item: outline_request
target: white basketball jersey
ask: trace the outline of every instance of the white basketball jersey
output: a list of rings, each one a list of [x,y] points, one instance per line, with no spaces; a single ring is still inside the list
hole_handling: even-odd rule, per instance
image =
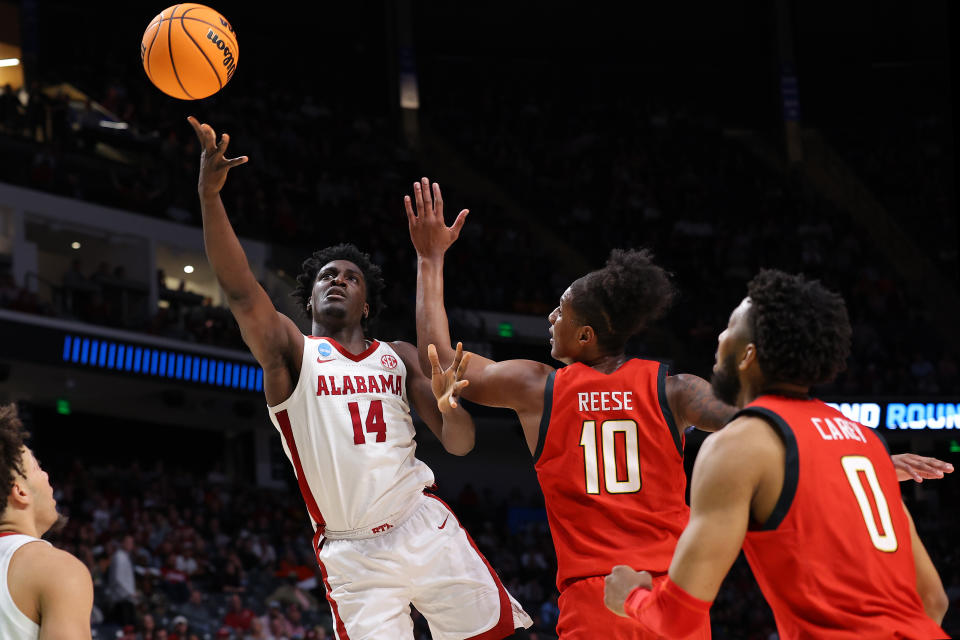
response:
[[[369,529],[374,533],[410,506],[434,480],[432,470],[415,457],[416,441],[406,393],[406,370],[401,358],[388,344],[375,341],[361,354],[351,354],[332,339],[305,336],[300,376],[293,392],[284,402],[268,408],[272,422],[281,434],[284,449],[293,467],[310,516],[319,536],[324,530],[345,532]]]
[[[10,561],[16,551],[25,544],[38,541],[49,544],[45,541],[30,536],[18,534],[0,534],[0,637],[4,640],[38,640],[40,627],[23,613],[15,604],[10,593],[8,579],[8,571]]]

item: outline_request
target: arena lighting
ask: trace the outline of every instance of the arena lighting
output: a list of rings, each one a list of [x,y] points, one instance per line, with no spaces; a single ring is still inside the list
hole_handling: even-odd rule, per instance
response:
[[[173,379],[204,384],[216,387],[246,391],[263,391],[263,370],[258,366],[211,357],[205,357],[170,349],[159,349],[141,345],[106,339],[100,339],[74,334],[66,334],[63,341],[62,362],[75,364],[80,366],[157,378]]]
[[[115,122],[106,120],[102,120],[98,123],[101,127],[110,129],[119,130],[127,130],[129,127],[128,123],[122,122]]]
[[[11,67],[19,65],[20,62],[18,58],[8,58],[6,59],[0,59],[0,67]]]
[[[191,265],[185,265],[183,268],[184,273],[189,274],[193,273],[195,268]]]
[[[81,243],[77,241],[75,241],[70,244],[71,248],[75,250],[79,250],[81,247]]]

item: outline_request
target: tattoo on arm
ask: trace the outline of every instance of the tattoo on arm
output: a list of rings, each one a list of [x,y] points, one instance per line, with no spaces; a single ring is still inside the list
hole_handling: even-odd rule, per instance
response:
[[[694,426],[705,431],[716,431],[726,425],[736,412],[736,408],[723,402],[716,398],[709,383],[697,376],[689,374],[680,374],[672,377],[678,387],[676,395],[678,399],[678,408],[679,428],[684,429],[689,426]]]

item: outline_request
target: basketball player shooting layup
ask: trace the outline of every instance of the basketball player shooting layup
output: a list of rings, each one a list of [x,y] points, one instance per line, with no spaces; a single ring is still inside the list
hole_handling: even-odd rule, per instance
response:
[[[278,312],[252,273],[219,196],[229,169],[247,161],[246,157],[226,159],[227,133],[217,142],[213,128],[189,118],[202,146],[199,186],[206,253],[251,352],[264,369],[264,389],[271,419],[280,433],[315,530],[314,549],[323,577],[339,640],[400,639],[414,637],[409,605],[413,603],[428,621],[433,637],[439,640],[498,640],[533,622],[505,590],[498,577],[446,505],[423,491],[435,483],[432,471],[415,457],[414,430],[408,406],[412,405],[449,452],[462,455],[473,449],[474,424],[455,398],[466,383],[458,379],[468,359],[464,358],[444,372],[434,367],[432,384],[420,370],[415,346],[404,342],[384,343],[367,338],[365,329],[381,309],[382,276],[379,268],[351,244],[320,250],[305,262],[296,293],[312,320],[312,336],[303,336],[291,320]]]
[[[658,637],[641,631],[634,622],[617,617],[603,606],[603,577],[618,563],[650,568],[655,583],[665,581],[675,546],[690,513],[684,499],[683,439],[686,426],[694,425],[703,430],[719,430],[737,410],[713,397],[709,383],[693,375],[668,375],[665,364],[625,356],[625,342],[664,312],[675,293],[664,270],[644,251],[614,251],[605,267],[576,280],[562,295],[559,306],[550,314],[551,356],[567,365],[557,370],[539,362],[519,360],[496,362],[478,356],[471,359],[463,376],[470,382],[463,396],[481,404],[514,409],[520,420],[543,493],[557,557],[560,614],[557,629],[562,640],[634,640]],[[425,178],[414,185],[414,198],[405,198],[409,229],[418,257],[417,329],[422,365],[426,365],[426,344],[436,344],[442,362],[454,361],[443,300],[443,258],[464,224],[467,213],[464,209],[451,227],[445,226],[440,188]],[[944,462],[907,454],[897,458],[903,479],[943,477]],[[709,620],[702,620],[686,637],[705,638],[710,634]]]
[[[810,387],[831,380],[844,366],[850,347],[851,330],[843,298],[826,290],[819,282],[767,269],[748,283],[748,295],[732,313],[727,328],[720,334],[712,385],[719,398],[743,408],[724,430],[707,438],[698,456],[692,478],[690,520],[680,539],[666,580],[654,585],[649,574],[618,565],[606,580],[606,603],[612,611],[638,619],[649,631],[679,638],[708,619],[708,609],[741,547],[775,616],[781,639],[946,638],[939,625],[948,605],[943,586],[902,501],[893,463],[878,433],[852,421],[809,394]]]
[[[24,441],[30,435],[23,431],[14,405],[0,406],[0,508],[0,636],[4,640],[36,640],[41,637],[62,640],[91,640],[90,618],[93,602],[93,586],[89,571],[79,560],[67,552],[53,547],[39,538],[58,523],[59,517],[48,476]]]

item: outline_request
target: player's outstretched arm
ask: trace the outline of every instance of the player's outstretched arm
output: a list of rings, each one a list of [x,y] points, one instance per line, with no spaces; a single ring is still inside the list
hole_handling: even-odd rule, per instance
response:
[[[943,478],[945,473],[952,473],[954,469],[952,464],[935,458],[922,456],[910,453],[891,455],[899,481],[904,481],[912,479],[918,483],[926,479],[938,479]]]
[[[246,162],[248,157],[225,158],[229,138],[224,132],[217,143],[215,131],[210,125],[200,123],[191,115],[188,120],[197,135],[202,151],[198,190],[201,203],[205,251],[220,285],[226,294],[229,306],[239,325],[245,342],[270,379],[271,370],[284,369],[291,357],[295,366],[299,367],[299,355],[302,348],[302,336],[294,323],[278,312],[250,269],[245,253],[230,223],[219,195],[230,169]],[[286,398],[284,393],[278,400]]]
[[[713,393],[710,383],[695,375],[689,374],[676,374],[666,378],[666,390],[668,402],[680,432],[690,426],[694,426],[698,429],[711,432],[719,430],[727,424],[737,412],[736,408],[721,401]]]
[[[411,238],[418,255],[418,269],[416,306],[418,353],[422,370],[428,374],[431,370],[427,349],[430,344],[435,345],[441,367],[449,367],[455,356],[455,351],[451,345],[448,320],[443,299],[443,265],[445,253],[457,238],[469,211],[462,210],[453,225],[447,227],[443,218],[443,201],[439,185],[424,179],[414,184],[414,197],[405,196],[405,206]],[[547,378],[553,369],[546,364],[525,360],[495,361],[473,354],[463,376],[471,383],[463,391],[463,397],[483,405],[515,409],[520,418],[529,444],[536,444],[536,423],[543,408],[543,395]]]
[[[926,613],[937,625],[941,624],[949,605],[949,600],[946,594],[940,577],[931,559],[917,533],[913,519],[905,505],[902,505],[909,521],[912,551],[916,568],[917,588]]]
[[[614,613],[635,618],[654,632],[670,637],[683,637],[707,624],[709,607],[740,550],[749,524],[752,498],[762,480],[766,468],[783,463],[782,447],[772,429],[752,418],[742,418],[706,440],[695,465],[691,488],[691,518],[678,543],[669,571],[669,579],[653,588],[649,573],[618,565],[606,580],[605,603]],[[743,457],[764,462],[744,468]]]

